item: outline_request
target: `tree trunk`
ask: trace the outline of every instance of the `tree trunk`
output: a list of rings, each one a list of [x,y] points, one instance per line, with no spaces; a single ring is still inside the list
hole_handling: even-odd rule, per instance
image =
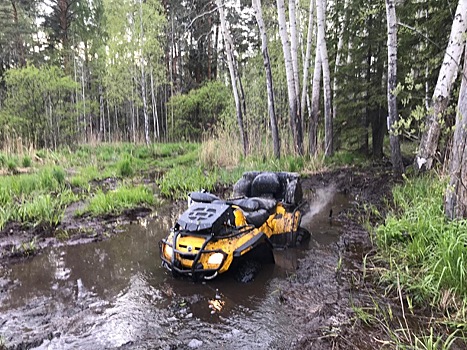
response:
[[[141,91],[143,103],[144,132],[146,145],[150,145],[149,130],[149,120],[147,107],[146,88],[146,81],[144,65],[145,65],[144,60],[144,54],[143,50],[144,40],[143,13],[142,4],[142,0],[140,0],[139,3],[140,27],[140,43],[141,47],[140,49],[141,83]]]
[[[99,118],[100,122],[99,129],[99,141],[101,141],[105,140],[105,132],[106,134],[105,125],[105,119],[104,102],[103,89],[101,84],[98,85],[99,103]]]
[[[153,129],[154,136],[153,134],[154,141],[157,140],[155,139],[160,140],[160,130],[158,114],[157,109],[157,101],[154,86],[153,68],[151,66],[151,77],[150,75],[151,83],[151,96],[153,115]]]
[[[344,41],[344,31],[347,24],[350,11],[348,8],[348,0],[345,0],[343,9],[344,13],[344,20],[340,27],[338,31],[338,38],[339,36],[337,48],[334,71],[333,86],[333,99],[332,108],[333,120],[336,120],[338,112],[337,109],[338,108],[337,104],[337,100],[336,96],[338,88],[338,80],[337,75],[341,61],[342,52]]]
[[[328,157],[333,155],[333,126],[331,106],[331,90],[330,73],[327,49],[325,34],[325,13],[324,2],[321,0],[316,0],[318,35],[317,44],[319,47],[322,64],[323,78],[324,104],[325,132],[325,156]]]
[[[313,78],[312,94],[311,111],[311,115],[309,129],[309,152],[311,156],[315,156],[318,150],[317,147],[317,132],[319,115],[320,93],[321,74],[322,68],[321,55],[319,46],[317,46],[315,56],[315,62]]]
[[[242,106],[239,95],[239,90],[237,86],[236,75],[237,77],[236,69],[234,61],[233,48],[231,45],[232,41],[230,37],[230,32],[227,27],[223,5],[223,0],[216,0],[216,5],[219,11],[221,28],[223,33],[224,39],[224,44],[227,58],[231,81],[232,89],[234,97],[237,115],[237,120],[239,128],[243,151],[244,156],[248,155],[247,154],[248,148],[248,143],[246,133],[244,127],[243,119]]]
[[[441,68],[439,74],[432,100],[432,106],[426,118],[426,128],[422,136],[420,144],[420,148],[414,162],[414,167],[417,172],[431,169],[438,145],[441,129],[440,121],[447,107],[453,83],[456,78],[464,44],[467,27],[467,0],[459,0],[451,31],[449,41]]]
[[[445,212],[447,217],[451,219],[456,219],[467,218],[467,47],[465,47],[464,66],[462,77],[462,81],[459,95],[457,113],[450,164],[450,182],[446,192],[445,205]]]
[[[290,35],[290,46],[292,61],[292,66],[294,78],[295,90],[296,97],[300,96],[299,82],[299,78],[298,53],[298,39],[297,28],[296,11],[296,7],[295,0],[289,0],[289,13]],[[297,111],[300,112],[300,101],[297,97]]]
[[[281,38],[285,64],[289,105],[290,122],[293,135],[295,152],[301,155],[303,154],[303,142],[302,138],[299,134],[299,127],[300,121],[297,101],[298,97],[296,91],[291,51],[287,31],[285,13],[285,7],[284,0],[277,0],[277,5],[279,28],[279,34]]]
[[[397,100],[394,91],[396,89],[397,81],[397,21],[395,7],[395,0],[386,0],[387,27],[388,39],[388,77],[387,81],[388,109],[388,125],[390,138],[391,156],[394,178],[401,178],[403,171],[403,164],[400,150],[399,137],[393,130],[393,126],[398,120]]]
[[[310,62],[312,41],[313,21],[314,0],[310,0],[309,11],[309,16],[307,36],[307,41],[305,57],[303,64],[303,78],[301,100],[301,117],[304,121],[305,112],[305,108],[307,95],[308,81],[308,74]]]
[[[261,38],[262,45],[261,47],[263,56],[263,60],[266,76],[266,80],[268,99],[268,114],[269,112],[271,131],[273,140],[274,154],[275,158],[280,158],[280,142],[275,111],[273,86],[272,73],[269,56],[267,44],[267,39],[265,27],[262,15],[261,0],[252,0],[252,4],[255,14]]]

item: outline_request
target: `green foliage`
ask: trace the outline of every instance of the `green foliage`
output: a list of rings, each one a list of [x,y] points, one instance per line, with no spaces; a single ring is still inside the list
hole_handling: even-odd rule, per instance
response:
[[[4,154],[0,152],[0,168],[5,166],[7,163],[7,161],[8,157]]]
[[[6,165],[9,172],[14,173],[17,171],[17,165],[18,167],[17,160],[13,158],[9,158]]]
[[[99,191],[90,199],[88,204],[82,213],[90,213],[96,216],[106,214],[120,214],[123,210],[132,208],[137,206],[146,205],[152,206],[156,204],[155,198],[152,192],[147,188],[143,186],[122,186],[114,190],[106,193]]]
[[[69,124],[73,116],[73,109],[71,103],[63,97],[73,92],[78,85],[69,77],[65,76],[61,68],[53,66],[46,66],[39,68],[30,65],[26,67],[7,70],[5,77],[5,82],[8,93],[5,100],[5,107],[0,114],[0,121],[4,126],[0,132],[0,139],[9,136],[9,132],[14,131],[16,135],[39,146],[54,144],[54,140],[66,141],[70,135]],[[56,113],[50,115],[52,108]]]
[[[23,197],[23,202],[19,203],[12,214],[10,219],[20,222],[31,223],[35,226],[44,225],[54,227],[58,225],[61,222],[66,206],[77,199],[75,195],[70,191],[64,191],[56,195],[46,194],[39,194],[29,197]]]
[[[2,177],[2,181],[0,183],[0,193],[3,191],[7,191],[16,196],[21,196],[28,195],[36,191],[56,191],[60,189],[65,185],[64,180],[64,170],[58,166],[53,168],[44,168],[37,173],[33,174],[25,174],[14,176],[6,176]]]
[[[230,97],[228,88],[222,82],[212,81],[205,84],[200,88],[192,90],[187,94],[173,96],[168,104],[173,110],[175,122],[175,127],[172,132],[174,138],[195,141],[199,141],[203,133],[213,128],[228,105]]]
[[[170,170],[157,182],[160,188],[161,194],[169,198],[178,199],[186,198],[187,194],[192,191],[198,191],[202,189],[209,191],[213,191],[218,180],[218,176],[216,172],[205,172],[202,168],[194,166],[190,167],[181,167],[174,168]]]
[[[32,163],[32,160],[30,156],[27,155],[23,157],[22,162],[22,166],[26,168],[27,168],[31,167]]]
[[[330,165],[338,167],[341,166],[346,166],[365,165],[368,161],[368,157],[365,156],[356,152],[343,151],[335,152],[335,153],[332,157],[328,158],[324,161],[326,165]]]
[[[122,177],[129,177],[134,174],[134,170],[132,166],[132,158],[130,157],[126,157],[120,161],[117,165],[118,170],[118,174]]]
[[[403,185],[397,186],[393,189],[393,202],[395,211],[387,216],[384,225],[379,226],[376,231],[376,241],[381,250],[382,257],[390,263],[390,269],[381,278],[394,289],[398,275],[402,288],[409,294],[416,305],[423,305],[430,301],[433,305],[439,305],[447,293],[453,296],[453,300],[459,300],[465,307],[467,300],[467,253],[465,249],[467,245],[467,220],[453,221],[447,221],[444,214],[443,205],[444,192],[446,187],[446,181],[435,177],[426,176],[420,178],[407,180]]]

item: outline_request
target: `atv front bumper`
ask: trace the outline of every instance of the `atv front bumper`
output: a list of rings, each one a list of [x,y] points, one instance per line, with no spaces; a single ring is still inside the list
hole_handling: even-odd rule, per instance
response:
[[[180,250],[175,248],[173,243],[166,239],[163,239],[159,244],[162,265],[175,275],[189,276],[195,279],[202,279],[209,280],[215,278],[223,268],[227,260],[228,254],[220,249],[206,249],[206,244],[210,242],[208,238],[201,248],[195,253]],[[215,254],[216,262],[214,263],[208,263]]]

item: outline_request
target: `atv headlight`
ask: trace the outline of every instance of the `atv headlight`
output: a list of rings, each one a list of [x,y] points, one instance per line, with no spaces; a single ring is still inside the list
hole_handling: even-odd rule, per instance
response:
[[[164,254],[167,259],[171,259],[173,254],[173,248],[167,244],[165,244],[164,247]]]
[[[222,262],[224,258],[223,254],[221,253],[214,253],[209,257],[208,262],[209,265],[214,265],[219,266]]]

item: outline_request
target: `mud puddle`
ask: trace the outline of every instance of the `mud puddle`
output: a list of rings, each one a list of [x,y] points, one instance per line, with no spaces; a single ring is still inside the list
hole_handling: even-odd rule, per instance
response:
[[[144,349],[148,348],[173,349],[266,349],[284,349],[296,346],[301,331],[293,314],[285,305],[283,282],[294,275],[302,257],[308,254],[326,255],[339,238],[340,225],[335,219],[339,212],[349,206],[347,198],[335,192],[332,187],[316,191],[302,223],[312,234],[307,247],[274,251],[276,264],[263,266],[255,281],[242,285],[229,274],[207,283],[194,283],[188,280],[177,280],[160,267],[158,243],[180,214],[180,209],[169,206],[156,213],[153,217],[125,227],[124,232],[107,240],[88,244],[50,248],[31,259],[6,267],[0,267],[0,335],[8,348],[67,349],[90,349],[113,348]]]

